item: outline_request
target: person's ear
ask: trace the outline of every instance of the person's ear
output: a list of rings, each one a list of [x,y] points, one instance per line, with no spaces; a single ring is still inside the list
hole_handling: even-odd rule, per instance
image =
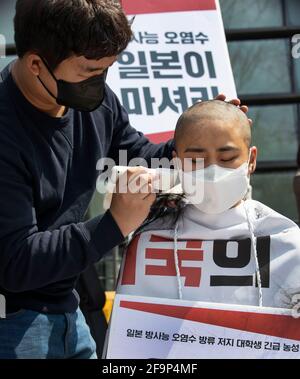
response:
[[[251,152],[249,162],[249,175],[251,175],[255,172],[257,163],[257,147],[253,146],[255,147],[251,147]]]
[[[26,61],[26,65],[28,70],[35,76],[39,76],[43,66],[43,64],[41,59],[38,55],[31,53],[24,57],[24,58]]]

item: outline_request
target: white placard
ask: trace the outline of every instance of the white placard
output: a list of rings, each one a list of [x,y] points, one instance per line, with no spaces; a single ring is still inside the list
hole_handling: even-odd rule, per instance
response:
[[[236,98],[236,92],[225,36],[221,14],[218,2],[211,0],[210,3],[214,4],[215,10],[202,9],[204,2],[199,1],[199,10],[138,14],[133,22],[134,39],[120,56],[118,62],[109,70],[108,83],[121,100],[128,112],[133,126],[147,135],[164,136],[173,131],[179,116],[188,107],[200,100],[206,100],[214,98],[218,93],[224,93],[230,98]],[[159,2],[162,9],[164,2]],[[148,0],[143,0],[146,6]],[[149,1],[153,6],[153,1]]]
[[[292,310],[259,307],[185,301],[140,297],[125,295],[117,295],[115,301],[110,327],[107,355],[107,359],[162,359],[237,358],[250,358],[263,359],[276,358],[285,359],[300,358],[299,348],[300,342],[300,319],[292,318]]]

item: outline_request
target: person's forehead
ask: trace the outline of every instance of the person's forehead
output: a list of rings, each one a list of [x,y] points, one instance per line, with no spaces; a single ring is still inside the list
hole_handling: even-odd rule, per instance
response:
[[[242,129],[241,125],[235,120],[202,120],[201,122],[193,123],[184,127],[182,133],[180,133],[182,141],[192,141],[208,142],[211,138],[216,141],[225,140],[235,140],[233,141],[243,140],[243,136]]]

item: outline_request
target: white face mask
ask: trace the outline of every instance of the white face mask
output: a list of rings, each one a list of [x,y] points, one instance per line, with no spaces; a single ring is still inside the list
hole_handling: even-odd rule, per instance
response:
[[[208,214],[220,214],[234,206],[246,196],[250,181],[248,174],[250,155],[248,161],[236,169],[226,168],[216,165],[212,165],[204,169],[190,172],[181,172],[181,177],[183,190],[188,201],[195,206],[201,211]]]

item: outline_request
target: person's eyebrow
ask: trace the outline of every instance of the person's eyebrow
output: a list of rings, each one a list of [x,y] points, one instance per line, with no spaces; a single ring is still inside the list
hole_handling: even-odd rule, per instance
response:
[[[188,147],[185,151],[185,153],[191,152],[198,153],[202,153],[207,152],[207,149],[199,147]],[[241,150],[237,147],[228,145],[220,148],[216,150],[219,152],[224,152],[235,151],[239,151]]]
[[[226,146],[222,147],[217,150],[219,152],[237,151],[240,151],[240,148],[233,146],[227,145],[229,146]]]
[[[202,153],[207,151],[206,149],[199,147],[189,147],[185,150],[186,154],[187,152],[191,152]]]

